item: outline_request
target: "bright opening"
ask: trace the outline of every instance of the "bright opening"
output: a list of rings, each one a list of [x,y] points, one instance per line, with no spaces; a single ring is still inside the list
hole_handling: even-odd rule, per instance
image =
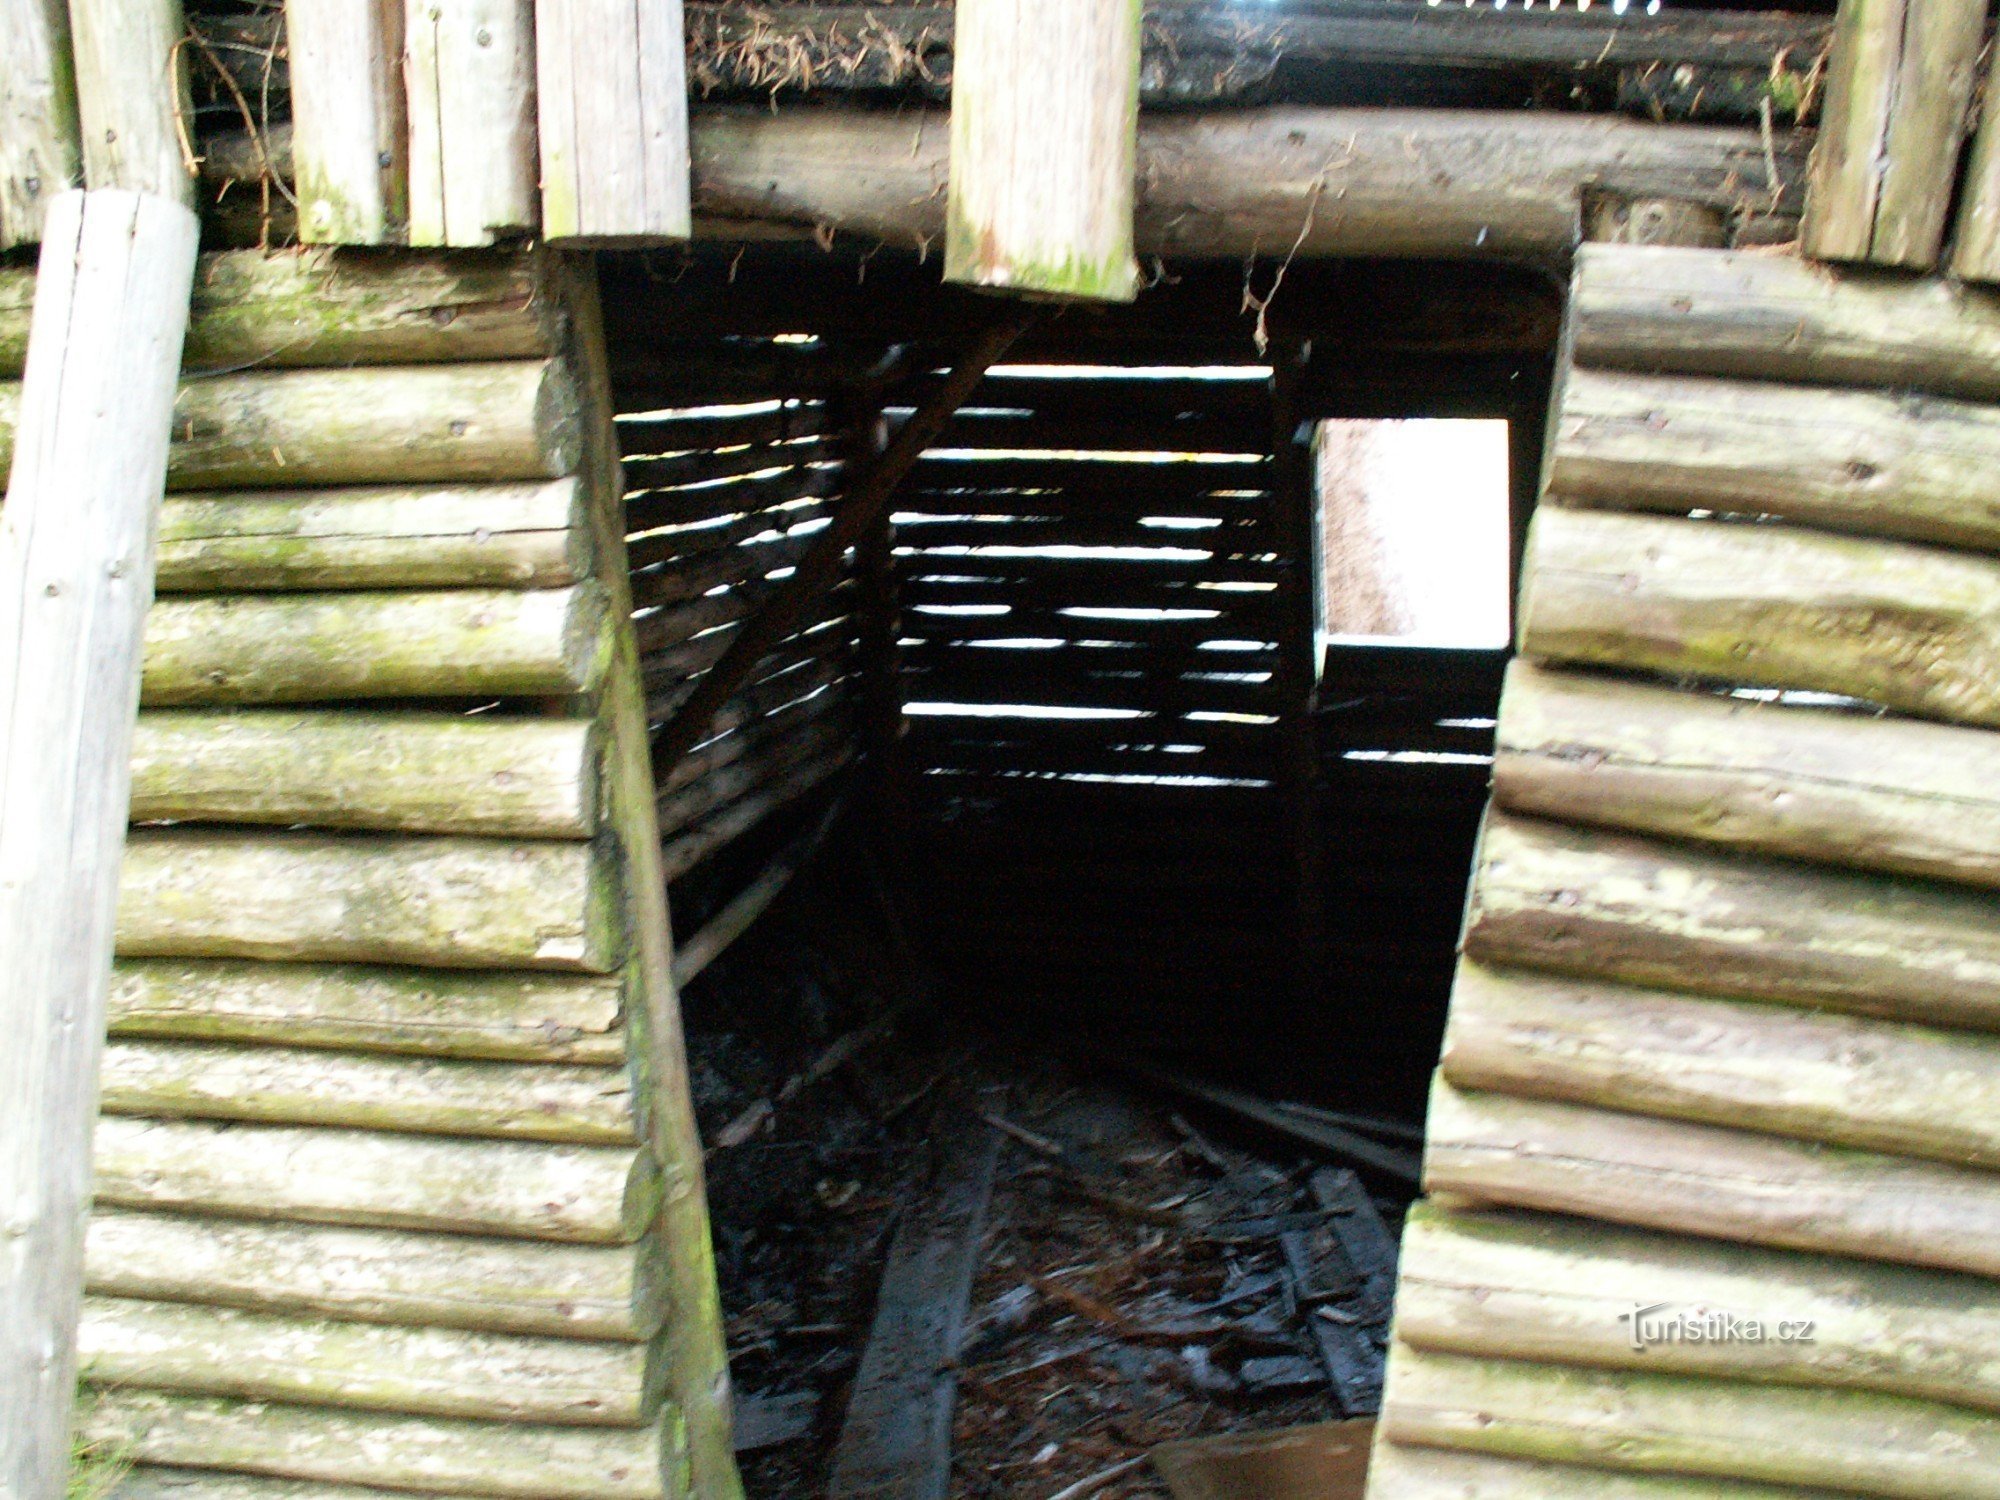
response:
[[[1323,421],[1317,433],[1317,490],[1319,510],[1321,633],[1331,643],[1499,649],[1510,642],[1510,508],[1507,422],[1498,420],[1423,419]]]

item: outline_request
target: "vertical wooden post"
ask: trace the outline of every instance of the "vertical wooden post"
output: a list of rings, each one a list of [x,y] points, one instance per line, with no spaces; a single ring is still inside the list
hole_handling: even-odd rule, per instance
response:
[[[90,188],[118,187],[160,196],[192,209],[195,203],[193,114],[182,42],[186,30],[180,0],[69,0],[85,181]]]
[[[690,175],[685,53],[681,0],[538,0],[535,20],[543,235],[550,240],[646,242],[686,240],[691,234]]]
[[[1983,36],[1985,0],[1841,0],[1822,119],[1812,158],[1801,242],[1809,257],[1929,269],[1937,260],[1950,206],[1966,116]]]
[[[1970,156],[1962,203],[1957,218],[1951,268],[1953,274],[1968,281],[2000,282],[2000,47],[1995,47],[1985,92],[1984,115]]]
[[[80,180],[77,114],[66,0],[0,0],[0,149],[0,249],[40,241],[48,201]]]
[[[191,211],[151,194],[105,190],[58,196],[48,211],[10,487],[0,522],[0,954],[0,1298],[0,1492],[15,1500],[56,1500],[65,1493],[85,1224],[118,871],[127,818],[130,746],[138,702],[142,624],[152,594],[154,542],[199,229]]]
[[[538,222],[533,0],[406,0],[404,58],[409,127],[410,244],[478,247],[535,231]]]
[[[946,279],[976,285],[1080,298],[1130,302],[1139,284],[1133,252],[1140,20],[1139,0],[958,0],[955,17]]]
[[[375,245],[400,242],[407,235],[407,117],[401,73],[403,0],[286,0],[285,16],[293,105],[293,156],[300,239],[307,243]]]

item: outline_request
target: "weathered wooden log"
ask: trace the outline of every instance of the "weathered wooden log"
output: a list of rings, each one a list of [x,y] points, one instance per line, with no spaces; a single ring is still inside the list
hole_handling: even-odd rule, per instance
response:
[[[1830,1488],[1906,1500],[1989,1500],[2000,1495],[2000,1426],[1984,1414],[1894,1396],[1623,1371],[1603,1371],[1424,1352],[1397,1344],[1382,1415],[1382,1430],[1391,1442],[1459,1448],[1500,1455],[1616,1468]]]
[[[2000,1360],[1993,1355],[2000,1328],[2000,1289],[1982,1278],[1631,1231],[1553,1216],[1444,1210],[1419,1202],[1408,1217],[1398,1270],[1397,1337],[1416,1348],[1439,1352],[1879,1391],[1986,1410],[2000,1410]],[[1688,1338],[1690,1330],[1735,1336]]]
[[[680,1491],[666,1482],[679,1440],[670,1420],[644,1428],[600,1428],[338,1412],[314,1407],[111,1389],[97,1391],[82,1436],[138,1463],[208,1468],[331,1484],[376,1486],[397,1491],[494,1497],[498,1500],[672,1500]]]
[[[218,375],[184,381],[175,405],[167,487],[182,490],[295,486],[490,482],[562,478],[576,465],[575,392],[566,372],[560,365],[525,360],[466,364]],[[19,387],[0,382],[0,464],[11,460],[19,402]]]
[[[1928,718],[2000,727],[2000,560],[1783,527],[1543,508],[1532,526],[1521,606],[1521,649],[1528,657],[1848,696]]]
[[[150,707],[300,703],[363,699],[481,696],[559,696],[588,691],[599,680],[605,664],[606,595],[596,583],[557,590],[511,591],[471,590],[168,597],[158,602],[147,619],[142,699]]]
[[[403,1493],[364,1486],[271,1478],[207,1469],[145,1464],[126,1467],[109,1494],[117,1500],[395,1500]]]
[[[1950,268],[1953,275],[1967,281],[1990,283],[2000,279],[2000,111],[1982,106],[1982,120],[1970,154],[1954,227]],[[2000,98],[2000,52],[1996,52],[1986,82],[1984,98]]]
[[[660,1203],[661,1176],[649,1153],[635,1148],[468,1140],[348,1130],[150,1120],[105,1115],[98,1123],[95,1143],[96,1199],[101,1206],[266,1220],[502,1236],[585,1244],[631,1244],[645,1231]]]
[[[91,1218],[86,1244],[86,1286],[92,1293],[407,1327],[455,1328],[562,1338],[647,1341],[667,1317],[657,1240],[650,1236],[633,1246],[571,1245],[465,1235],[252,1222],[176,1214],[150,1214],[101,1209]]]
[[[184,122],[194,118],[184,49],[185,20],[180,0],[71,0],[70,17],[85,185],[91,188],[120,188],[163,197],[192,211],[196,207],[193,154],[184,141]]]
[[[162,592],[411,587],[549,587],[575,582],[591,570],[586,538],[578,523],[578,494],[573,478],[541,483],[287,490],[178,495],[163,507],[158,569]]]
[[[679,0],[632,7],[609,0],[539,0],[533,19],[541,182],[542,234],[551,241],[650,243],[687,240],[691,232],[685,43]]]
[[[1378,1437],[1370,1459],[1369,1500],[1839,1500],[1831,1491],[1677,1475],[1620,1474],[1601,1469],[1393,1443]],[[150,1489],[129,1497],[121,1490],[118,1500],[172,1500],[169,1496]],[[290,1500],[286,1497],[249,1495],[216,1496],[214,1500]]]
[[[293,149],[300,238],[307,243],[373,245],[392,243],[405,235],[408,215],[405,99],[399,69],[404,31],[401,0],[374,0],[357,6],[350,0],[284,0],[285,41],[292,91]]]
[[[537,1337],[455,1329],[392,1327],[136,1299],[86,1298],[79,1334],[82,1375],[92,1385],[432,1416],[615,1427],[644,1427],[658,1411],[658,1372],[644,1344]]]
[[[1986,731],[1684,691],[1587,674],[1556,672],[1518,660],[1509,668],[1498,732],[1493,791],[1500,806],[1519,813],[1721,845],[1737,850],[2000,886],[2000,737]]]
[[[186,353],[189,368],[337,366],[536,359],[552,354],[561,337],[561,311],[550,290],[545,259],[533,251],[403,252],[391,258],[313,249],[273,254],[237,250],[208,255],[200,261]]]
[[[527,0],[406,0],[404,70],[409,122],[410,243],[414,245],[484,246],[534,231],[538,224],[534,33],[533,9]]]
[[[2000,1273],[2000,1175],[1916,1159],[1813,1145],[1768,1135],[1563,1103],[1460,1090],[1439,1078],[1432,1091],[1424,1169],[1425,1191],[1469,1203],[1532,1209],[1702,1237],[1993,1276]]]
[[[609,1064],[625,1062],[620,983],[612,978],[514,973],[474,973],[343,965],[217,960],[124,959],[114,964],[108,1003],[111,1036],[316,1047],[429,1056],[536,1062]]]
[[[955,8],[952,35],[954,56],[945,274],[947,281],[1049,295],[1127,302],[1139,286],[1132,227],[1136,150],[1141,19],[1138,6],[1116,0],[962,0]]]
[[[10,1034],[0,1064],[0,1300],[0,1492],[30,1497],[59,1493],[68,1468],[82,1224],[90,1206],[90,1138],[130,759],[142,626],[153,589],[152,546],[165,467],[168,408],[185,324],[198,227],[187,208],[147,192],[64,192],[48,208],[19,446],[0,523],[0,949],[0,1007]]]
[[[1808,257],[1927,269],[1936,263],[1952,200],[1964,127],[1984,40],[1985,7],[1981,0],[1880,0],[1844,6],[1838,15],[1800,240]]]
[[[249,958],[397,963],[466,968],[518,968],[609,973],[623,960],[625,937],[616,876],[607,853],[585,843],[430,837],[383,837],[221,832],[188,829],[136,831],[127,843],[118,900],[118,952],[124,957]]]
[[[565,368],[554,361],[504,361],[390,368],[242,373],[191,380],[183,385],[175,410],[175,440],[170,459],[170,488],[185,489],[559,478],[573,471],[576,455],[576,393]]]
[[[106,1046],[101,1073],[101,1109],[112,1114],[387,1130],[411,1133],[618,1146],[635,1140],[630,1075],[625,1067],[357,1055],[321,1049],[169,1040],[114,1040]]]
[[[1651,246],[1586,245],[1577,256],[1569,314],[1574,357],[1579,366],[1927,391],[1977,400],[2000,400],[2000,296],[1939,278],[1909,279],[1846,273],[1792,256]]]
[[[2000,933],[1993,896],[1934,885],[1746,858],[1496,814],[1487,820],[1467,918],[1465,950],[1478,961],[1727,996],[1753,997],[1926,1024],[2000,1030]]]
[[[549,838],[586,838],[596,831],[598,809],[596,737],[588,721],[469,716],[268,710],[217,713],[194,710],[151,710],[141,716],[132,748],[132,820],[226,822]]]
[[[1831,529],[2000,552],[2000,505],[1975,478],[2000,462],[2000,412],[1989,406],[1919,396],[1578,369],[1565,376],[1553,428],[1545,499],[1564,504],[1685,514],[1700,510],[1773,517]]]
[[[1772,182],[1762,141],[1755,130],[1659,126],[1603,117],[1526,112],[1359,110],[1283,108],[1147,118],[1140,125],[1136,246],[1141,255],[1235,258],[1255,254],[1473,257],[1567,256],[1579,238],[1582,185],[1712,204],[1733,213],[1795,209],[1804,148],[1796,132],[1775,137],[1779,181]],[[694,191],[698,233],[726,236],[748,224],[844,230],[905,245],[933,243],[945,230],[948,130],[934,117],[830,109],[771,112],[759,109],[703,111],[693,120]]]
[[[1494,970],[1469,960],[1458,967],[1441,1069],[1460,1088],[1566,1101],[1760,1131],[1805,1140],[1989,1168],[2000,1166],[2000,1135],[1993,1096],[2000,1091],[2000,1038],[1806,1011],[1787,1005],[1692,996],[1589,979]]]
[[[9,0],[3,26],[10,43],[0,57],[0,249],[40,242],[49,201],[57,194],[80,184],[81,172],[74,73],[70,47],[70,23],[66,0]],[[0,367],[4,367],[4,347],[0,347]]]

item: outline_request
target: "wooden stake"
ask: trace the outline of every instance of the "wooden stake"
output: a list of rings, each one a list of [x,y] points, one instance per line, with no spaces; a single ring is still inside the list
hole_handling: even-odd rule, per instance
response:
[[[687,240],[691,232],[686,74],[680,0],[539,0],[535,14],[543,232],[548,240],[650,242]]]
[[[480,246],[535,230],[539,217],[536,181],[534,25],[531,0],[406,0],[404,61],[410,132],[410,242],[414,245]]]
[[[188,210],[147,193],[65,193],[50,205],[23,401],[20,440],[0,529],[0,951],[7,955],[0,988],[0,1196],[0,1413],[0,1492],[26,1500],[62,1495],[68,1460],[83,1229],[91,1198],[90,1149],[139,678],[142,623],[152,590],[152,554],[198,229]]]
[[[78,128],[66,0],[6,0],[0,7],[0,32],[7,40],[0,52],[0,249],[39,241],[49,200],[80,180]]]
[[[307,243],[356,244],[398,243],[408,234],[408,121],[399,67],[403,38],[403,0],[286,0],[285,17],[293,106],[293,153],[300,239]]]
[[[956,8],[946,279],[990,287],[1120,302],[1133,300],[1138,282],[1133,246],[1140,24],[1139,6],[1130,0],[961,0]]]
[[[70,8],[85,179],[90,188],[118,187],[159,195],[191,209],[195,207],[193,112],[183,51],[185,28],[181,0],[71,0]]]
[[[1982,123],[1972,149],[1961,205],[1957,216],[1951,270],[1954,276],[1968,281],[1993,282],[2000,279],[2000,49],[1994,49],[1993,68],[1987,79]]]
[[[1821,129],[1812,159],[1806,212],[1801,228],[1802,247],[1808,256],[1926,269],[1936,263],[1951,201],[1962,134],[1984,32],[1984,0],[1844,0],[1840,7]]]

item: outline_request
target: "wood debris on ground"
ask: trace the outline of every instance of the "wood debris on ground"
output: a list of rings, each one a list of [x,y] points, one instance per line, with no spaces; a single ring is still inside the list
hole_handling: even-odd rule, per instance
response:
[[[707,1164],[733,1375],[748,1418],[739,1455],[752,1498],[827,1495],[844,1421],[868,1348],[892,1247],[921,1230],[957,1120],[988,1130],[1001,1152],[957,1352],[947,1492],[954,1497],[1170,1496],[1155,1449],[1228,1435],[1244,1437],[1372,1414],[1377,1401],[1402,1204],[1391,1176],[1363,1177],[1275,1131],[1249,1135],[1241,1118],[1025,1041],[976,1033],[959,1014],[946,1023],[882,979],[896,965],[850,931],[831,933],[782,908],[686,993],[692,1078],[710,1149]]]

